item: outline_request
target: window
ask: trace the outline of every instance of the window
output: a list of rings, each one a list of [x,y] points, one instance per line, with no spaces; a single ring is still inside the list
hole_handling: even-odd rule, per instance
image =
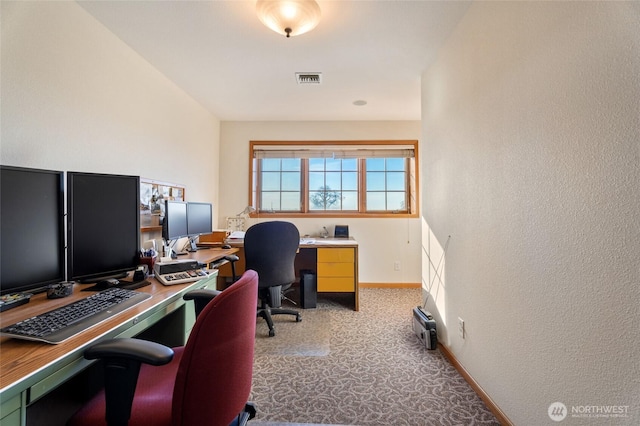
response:
[[[256,210],[256,216],[265,213],[283,216],[380,216],[393,215],[405,217],[417,215],[417,141],[309,142],[270,142],[252,141],[250,149],[251,162],[250,203]]]
[[[309,180],[308,190],[309,198],[309,211],[358,211],[358,163],[356,159],[308,158]]]
[[[264,209],[272,211],[298,211],[300,207],[301,189],[301,163],[299,159],[277,158],[270,158],[261,161],[261,174],[260,178],[261,186],[261,199],[259,205]]]

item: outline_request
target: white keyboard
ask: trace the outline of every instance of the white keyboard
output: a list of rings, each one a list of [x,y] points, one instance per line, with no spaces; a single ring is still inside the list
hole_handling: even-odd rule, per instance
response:
[[[173,285],[191,282],[200,280],[208,277],[210,275],[206,272],[201,270],[191,270],[187,271],[165,274],[156,274],[155,277],[164,285]]]

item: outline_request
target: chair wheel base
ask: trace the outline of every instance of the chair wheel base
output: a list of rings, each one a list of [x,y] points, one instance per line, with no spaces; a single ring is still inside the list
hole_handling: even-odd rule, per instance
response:
[[[275,330],[269,330],[269,337],[274,337],[275,335]]]
[[[302,320],[302,318],[300,314],[297,314],[296,317],[296,322],[301,322]]]

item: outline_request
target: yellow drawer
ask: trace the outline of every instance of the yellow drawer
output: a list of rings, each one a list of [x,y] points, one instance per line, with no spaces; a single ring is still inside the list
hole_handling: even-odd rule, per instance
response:
[[[318,277],[317,286],[317,292],[354,292],[355,289],[353,277]]]
[[[354,248],[317,248],[317,263],[328,262],[343,262],[354,263]]]
[[[354,263],[317,263],[317,273],[318,277],[347,277],[354,278]]]

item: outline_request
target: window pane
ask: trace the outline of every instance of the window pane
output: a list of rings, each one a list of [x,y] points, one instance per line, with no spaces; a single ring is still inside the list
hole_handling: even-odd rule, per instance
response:
[[[335,202],[327,203],[327,205],[326,210],[330,210],[334,211],[342,209],[342,205],[340,193],[336,193],[336,195]]]
[[[313,158],[309,159],[309,169],[312,171],[323,171],[324,169],[324,159],[320,158]]]
[[[340,190],[341,188],[341,184],[340,173],[332,172],[328,173],[326,173],[326,186],[334,190]]]
[[[342,193],[342,210],[351,210],[358,211],[358,193],[356,192],[347,191]]]
[[[387,195],[387,203],[386,210],[406,210],[405,199],[405,192],[388,192]]]
[[[389,191],[395,190],[398,191],[404,191],[405,187],[405,172],[387,172],[387,180],[386,189]]]
[[[272,191],[280,189],[280,172],[262,172],[262,191]]]
[[[339,159],[333,159],[327,158],[329,159],[325,159],[326,165],[326,170],[329,171],[340,171],[341,169],[341,160]]]
[[[366,165],[367,171],[384,171],[385,169],[385,159],[383,158],[372,158],[366,160]]]
[[[313,211],[324,210],[323,198],[319,194],[317,191],[310,191],[309,194],[309,210]]]
[[[322,172],[309,172],[309,189],[312,190],[317,190],[321,188],[325,185],[324,180],[324,173]]]
[[[285,171],[300,171],[301,169],[301,160],[296,158],[290,159],[286,158],[288,159],[282,159],[282,170]]]
[[[366,210],[376,210],[378,211],[385,210],[385,192],[367,192],[366,197]]]
[[[322,210],[326,209],[333,208],[340,203],[340,193],[334,190],[325,187],[318,191],[311,191],[309,194],[309,204],[311,209],[318,210]]]
[[[358,186],[358,176],[357,172],[343,172],[342,175],[342,189],[345,190],[357,190]]]
[[[358,164],[357,159],[353,158],[354,159],[343,159],[342,162],[342,170],[345,171],[357,171],[358,169]]]
[[[281,210],[296,211],[300,211],[301,206],[300,205],[300,192],[282,192],[282,201]]]
[[[265,211],[269,211],[280,210],[280,192],[264,192],[263,190],[262,195],[261,209]]]
[[[282,172],[282,190],[289,191],[300,191],[300,172]]]
[[[263,159],[262,162],[262,170],[267,171],[279,171],[281,167],[281,163],[280,159]]]
[[[402,158],[387,158],[386,161],[386,170],[389,171],[404,171],[405,169],[405,160]]]
[[[384,191],[385,187],[385,176],[383,172],[366,172],[366,187],[367,191]]]

